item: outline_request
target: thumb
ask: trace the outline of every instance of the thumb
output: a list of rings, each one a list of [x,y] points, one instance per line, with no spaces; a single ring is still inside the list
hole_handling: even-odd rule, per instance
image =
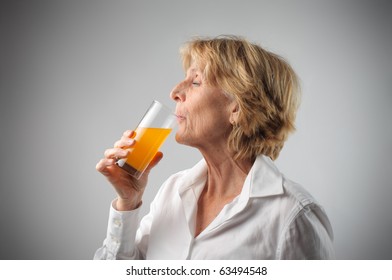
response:
[[[163,153],[159,151],[155,154],[155,156],[154,157],[148,166],[146,170],[148,172],[158,164],[163,157]]]

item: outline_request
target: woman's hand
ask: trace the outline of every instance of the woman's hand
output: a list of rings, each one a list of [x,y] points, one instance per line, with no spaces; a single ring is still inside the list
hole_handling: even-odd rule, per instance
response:
[[[141,205],[142,198],[148,179],[148,175],[151,169],[162,159],[163,155],[160,151],[157,153],[139,180],[137,180],[122,169],[116,165],[116,161],[127,157],[129,150],[136,142],[133,138],[135,136],[135,132],[130,130],[126,130],[120,140],[115,143],[113,148],[107,149],[104,154],[104,158],[100,160],[96,166],[96,169],[105,176],[112,185],[117,193],[118,197],[116,204],[116,209],[119,211],[126,211],[135,209]]]

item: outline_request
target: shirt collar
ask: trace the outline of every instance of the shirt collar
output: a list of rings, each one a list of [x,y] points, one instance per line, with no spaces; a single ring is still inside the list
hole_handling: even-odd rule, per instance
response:
[[[244,185],[244,189],[249,183],[249,197],[264,197],[278,195],[283,194],[283,176],[270,158],[263,155],[259,155],[256,159],[248,175]]]
[[[244,183],[242,194],[248,197],[265,197],[283,194],[283,179],[282,175],[270,158],[263,155],[258,155]],[[207,165],[204,159],[202,159],[193,167],[187,171],[185,176],[182,177],[181,183],[179,188],[179,192],[182,193],[196,185],[200,185],[201,183],[206,181]]]
[[[186,191],[196,185],[199,185],[206,182],[207,176],[207,165],[204,159],[201,159],[196,165],[189,169],[184,171],[185,172],[184,176],[181,176],[180,179],[179,192],[180,194]]]

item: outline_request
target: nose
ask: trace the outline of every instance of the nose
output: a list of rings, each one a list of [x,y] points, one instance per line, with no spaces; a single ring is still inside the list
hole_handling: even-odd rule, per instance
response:
[[[176,102],[184,102],[186,98],[185,84],[184,82],[180,82],[180,83],[176,85],[173,89],[170,94],[170,98],[174,100]]]

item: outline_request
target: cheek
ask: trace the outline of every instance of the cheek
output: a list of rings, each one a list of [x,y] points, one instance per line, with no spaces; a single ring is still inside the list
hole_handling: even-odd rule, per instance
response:
[[[208,127],[210,126],[214,119],[213,112],[215,110],[213,110],[206,105],[204,106],[198,106],[193,108],[192,112],[190,112],[190,116],[191,124],[193,128],[199,131],[204,130]]]
[[[222,114],[218,114],[214,111],[208,111],[203,115],[198,117],[193,124],[194,135],[199,138],[205,138],[209,139],[216,138],[221,138],[225,137],[227,131],[230,124],[228,120],[227,122]]]
[[[211,130],[212,123],[211,119],[207,116],[200,115],[192,121],[192,130],[194,131],[195,135],[203,135],[207,133]]]
[[[212,119],[207,112],[203,112],[202,108],[193,108],[193,110],[189,112],[188,118],[183,122],[179,125],[177,134],[178,140],[180,139],[184,140],[185,139],[192,139],[196,140],[196,139],[205,137],[211,132],[212,126]]]

